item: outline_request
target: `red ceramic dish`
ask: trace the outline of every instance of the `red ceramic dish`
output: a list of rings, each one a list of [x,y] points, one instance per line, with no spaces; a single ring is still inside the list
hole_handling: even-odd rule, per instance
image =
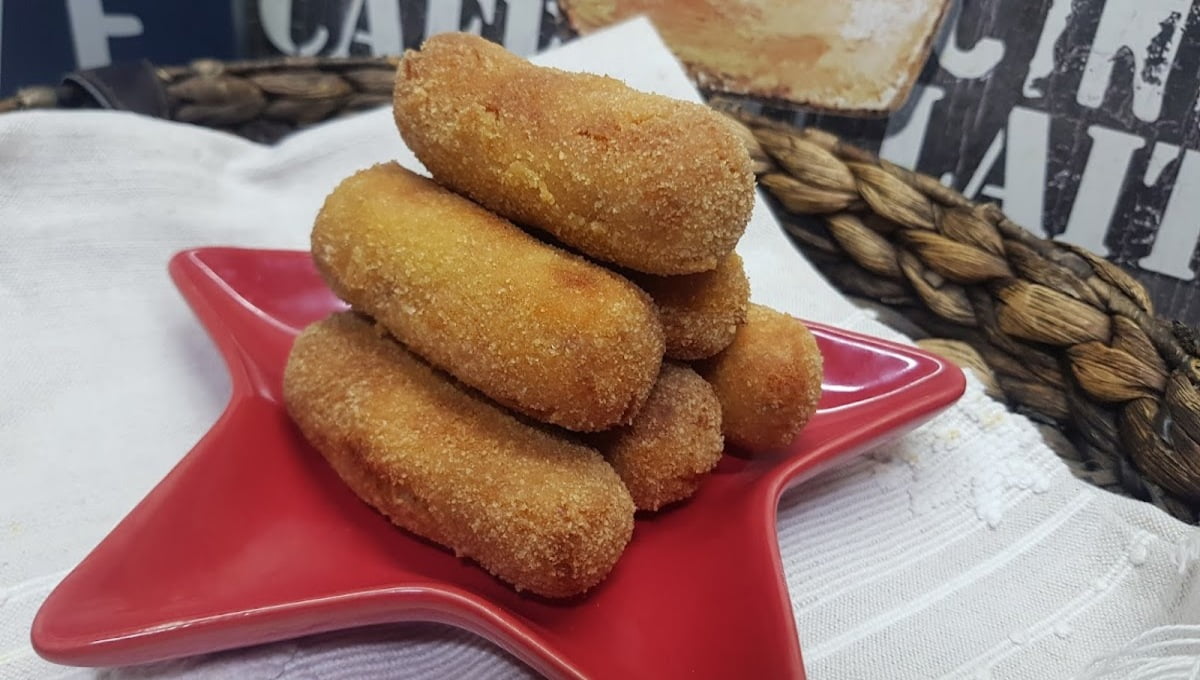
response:
[[[633,540],[608,580],[583,598],[553,601],[518,594],[470,562],[396,528],[355,497],[293,428],[279,400],[284,357],[298,329],[342,306],[321,282],[307,253],[215,248],[182,252],[171,260],[170,272],[223,354],[232,375],[233,395],[228,408],[210,432],[51,594],[33,622],[32,643],[51,662],[90,666],[127,665],[255,644],[341,628],[386,622],[424,620],[459,625],[494,641],[545,675],[558,678],[802,678],[800,647],[776,545],[776,505],[781,492],[826,462],[861,451],[923,422],[955,400],[965,388],[962,372],[936,357],[908,348],[813,324],[827,366],[821,409],[790,450],[768,458],[748,461],[727,455],[693,500],[671,510],[638,519]]]

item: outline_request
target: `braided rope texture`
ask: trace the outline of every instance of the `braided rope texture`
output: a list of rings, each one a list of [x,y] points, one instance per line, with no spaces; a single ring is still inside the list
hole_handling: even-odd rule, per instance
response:
[[[399,56],[378,58],[287,57],[274,59],[227,62],[209,59],[197,60],[186,66],[157,68],[156,73],[165,93],[171,119],[228,131],[253,140],[270,143],[301,127],[341,115],[390,104],[395,70]],[[51,87],[39,86],[19,90],[14,96],[0,100],[0,112],[45,108],[75,107],[80,94],[68,86]]]
[[[1145,289],[1121,268],[1077,246],[1038,238],[1009,220],[996,205],[975,203],[931,177],[896,166],[818,129],[800,129],[735,111],[761,185],[769,192],[792,239],[844,292],[895,308],[926,334],[942,339],[922,343],[970,367],[975,356],[985,364],[984,376],[1013,407],[1063,432],[1077,451],[1066,455],[1077,471],[1094,482],[1154,503],[1193,524],[1200,509],[1200,349],[1195,330],[1157,318]]]
[[[800,129],[746,114],[733,106],[711,102],[733,117],[754,159],[757,174],[792,239],[840,290],[894,311],[902,331],[925,336],[919,343],[978,373],[992,394],[1044,425],[1043,432],[1076,473],[1095,484],[1153,503],[1184,520],[1196,524],[1200,515],[1200,339],[1193,329],[1157,318],[1146,290],[1121,268],[1072,245],[1040,239],[1013,223],[993,204],[976,204],[930,177],[898,167],[817,129]],[[339,115],[389,103],[397,57],[360,59],[289,58],[243,62],[196,61],[187,66],[157,69],[174,120],[230,131],[257,141],[273,142],[294,129]],[[29,88],[0,102],[0,111],[70,106],[70,91],[60,88]]]

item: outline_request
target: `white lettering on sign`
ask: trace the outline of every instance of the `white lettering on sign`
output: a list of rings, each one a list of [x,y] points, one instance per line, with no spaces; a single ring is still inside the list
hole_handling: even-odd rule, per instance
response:
[[[1139,264],[1142,268],[1172,276],[1187,281],[1193,280],[1197,273],[1189,266],[1200,238],[1200,153],[1187,148],[1184,153],[1170,197],[1157,231],[1152,249],[1149,255],[1139,260]],[[1160,143],[1155,148],[1156,155],[1160,147],[1168,148],[1177,154],[1178,146]]]
[[[987,76],[1001,61],[1005,52],[1005,44],[1000,40],[988,37],[981,38],[971,48],[964,50],[957,45],[957,25],[961,14],[960,3],[953,2],[950,10],[951,15],[947,20],[941,37],[934,50],[941,67],[957,79],[977,79]]]
[[[464,30],[467,32],[479,35],[482,31],[484,24],[490,26],[495,23],[495,16],[496,0],[479,0],[478,5],[480,10],[480,14],[471,17]],[[461,6],[461,0],[456,0],[458,1]]]
[[[1044,93],[1037,81],[1047,78],[1054,70],[1054,48],[1059,38],[1066,29],[1071,12],[1072,0],[1054,0],[1045,19],[1035,53],[1031,60],[1023,86],[1023,96],[1030,98],[1042,97]]]
[[[346,9],[337,40],[325,54],[340,57],[349,56],[351,43],[367,45],[373,55],[397,54],[403,51],[399,0],[353,0]],[[259,0],[258,11],[264,33],[273,46],[284,54],[296,56],[313,56],[321,53],[328,47],[330,32],[326,26],[317,26],[310,37],[301,44],[295,42],[291,35],[293,0]],[[364,31],[357,28],[364,18],[367,27]]]
[[[1019,106],[1010,111],[1006,130],[998,131],[966,186],[963,194],[973,198],[981,194],[1001,201],[1010,218],[1036,234],[1045,235],[1042,223],[1049,126],[1049,115]],[[917,85],[904,114],[892,116],[880,149],[880,156],[905,167],[916,167],[923,147],[934,105],[945,97],[945,90],[939,87]],[[1005,53],[1005,43],[995,38],[983,37],[968,49],[960,48],[955,37],[960,11],[956,3],[934,53],[941,67],[957,79],[975,79],[987,77],[999,64]],[[998,159],[1002,150],[1006,153],[1004,187],[983,183]],[[942,178],[943,183],[953,186],[954,176],[947,172]]]
[[[1132,56],[1134,63],[1132,110],[1135,116],[1142,121],[1155,121],[1159,118],[1166,84],[1192,0],[1106,0],[1077,94],[1077,103],[1092,108],[1099,107],[1110,84],[1115,58],[1122,52]]]
[[[542,3],[534,0],[510,0],[507,4],[507,12],[505,22],[505,28],[503,41],[506,48],[519,55],[526,56],[531,55],[537,51],[539,34],[541,25]]]
[[[1143,185],[1151,187],[1158,183],[1162,172],[1170,162],[1177,159],[1179,155],[1179,146],[1163,142],[1157,142],[1154,146],[1143,177]]]
[[[401,22],[400,8],[397,0],[365,0],[353,0],[347,9],[337,44],[329,53],[332,56],[344,57],[349,56],[351,43],[368,45],[373,56],[402,53]],[[363,11],[365,5],[367,30],[358,30],[358,26],[364,17]]]
[[[1010,111],[1007,122],[1005,157],[1004,188],[988,185],[982,187],[981,193],[1001,201],[1003,209],[1009,218],[1035,235],[1044,238],[1043,211],[1050,124],[1050,116],[1044,112],[1017,106]]]
[[[1086,132],[1092,139],[1092,145],[1072,208],[1067,227],[1059,237],[1063,241],[1080,246],[1102,257],[1107,256],[1109,252],[1104,240],[1123,185],[1132,153],[1145,145],[1145,140],[1138,136],[1092,124]]]
[[[558,25],[561,16],[559,12],[558,0],[545,0],[544,10],[552,17],[552,23]],[[545,49],[551,49],[562,44],[561,40],[557,34],[552,34],[549,39]],[[540,33],[540,19],[539,21],[539,35]]]
[[[946,93],[942,87],[918,84],[914,87],[904,111],[891,115],[879,153],[881,157],[905,167],[916,168],[925,139],[934,104],[943,99]],[[935,46],[933,58],[937,59],[942,68],[958,79],[980,78],[989,74],[1002,59],[1005,50],[1003,41],[992,38],[982,38],[967,50],[959,48],[955,35],[961,14],[957,3],[953,3],[949,16]]]
[[[329,30],[324,26],[318,26],[308,40],[298,45],[291,37],[292,0],[259,0],[258,5],[259,18],[265,35],[275,48],[284,54],[295,56],[313,56],[318,54],[325,46],[329,38]]]
[[[1000,201],[1007,216],[1037,236],[1044,237],[1043,216],[1044,193],[1050,118],[1046,113],[1017,106],[1010,111],[1006,128],[998,131],[963,190],[964,196],[974,199],[981,195]],[[983,184],[999,159],[1002,150],[1005,154],[1004,185]],[[941,178],[944,185],[953,186],[955,178],[952,173],[947,173]]]
[[[479,4],[480,14],[471,16],[469,21],[463,23],[463,0],[429,0],[427,7],[425,33],[426,38],[440,33],[461,31],[478,35],[482,33],[483,25],[490,25],[494,22],[495,10],[495,0],[480,0]]]
[[[143,24],[137,16],[130,14],[105,14],[100,0],[67,0],[66,6],[77,67],[82,69],[104,66],[111,63],[111,56],[108,42],[109,38],[124,38],[137,36],[143,34]]]
[[[505,47],[516,54],[527,56],[537,51],[541,23],[542,3],[531,0],[511,0],[506,3],[505,23],[502,40]],[[426,15],[426,38],[438,33],[461,30],[463,13],[463,0],[429,0]],[[496,21],[496,0],[479,0],[480,15],[472,16],[462,30],[479,35],[485,24],[491,26]]]
[[[976,198],[979,194],[986,176],[990,173],[1004,147],[1005,132],[1002,127],[993,138],[975,171],[962,191],[963,195],[969,198]],[[990,191],[1003,194],[1003,188],[988,184]]]
[[[1131,54],[1137,69],[1133,81],[1132,111],[1139,119],[1151,121],[1159,117],[1165,89],[1190,4],[1189,0],[1107,0],[1076,96],[1078,103],[1095,108],[1102,103],[1112,77],[1114,57]],[[997,132],[962,190],[967,197],[983,196],[1001,201],[1005,214],[1037,236],[1045,237],[1044,208],[1050,144],[1050,113],[1014,105],[1004,128]],[[1093,125],[1086,130],[1092,142],[1062,239],[1104,256],[1110,252],[1104,242],[1123,190],[1133,153],[1146,146],[1146,140],[1130,133]],[[1180,165],[1150,253],[1138,262],[1143,269],[1193,281],[1198,273],[1190,267],[1200,234],[1200,151],[1181,151],[1178,146],[1159,142],[1152,150],[1142,182],[1148,186],[1156,185],[1164,169],[1178,157]],[[892,115],[878,154],[904,167],[917,167],[936,105],[948,95],[944,87],[917,84],[904,109]],[[986,77],[996,68],[1006,51],[1003,42],[985,37],[966,51],[955,42],[956,9],[933,52],[944,70],[959,81]],[[1055,49],[1071,22],[1073,0],[1052,0],[1022,87],[1024,97],[1044,97],[1044,80],[1055,71]],[[1002,187],[985,182],[1004,152],[1004,182]],[[949,186],[956,185],[954,174],[946,172],[940,180]]]
[[[922,85],[918,83],[914,87],[907,106],[907,115],[895,114],[890,117],[885,135],[880,147],[879,156],[906,168],[916,168],[920,153],[923,146],[934,104],[945,97],[945,89],[935,86]]]
[[[439,33],[459,31],[462,9],[462,0],[430,0],[427,4],[426,13],[425,38]]]

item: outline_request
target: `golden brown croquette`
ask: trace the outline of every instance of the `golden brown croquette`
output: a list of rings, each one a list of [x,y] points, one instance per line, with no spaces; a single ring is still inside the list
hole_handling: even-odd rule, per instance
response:
[[[709,357],[722,350],[731,343],[738,326],[745,321],[750,289],[741,258],[734,252],[722,259],[716,269],[706,272],[676,276],[662,276],[631,274],[630,278],[649,294],[655,302],[664,331],[667,357],[682,360],[695,360]]]
[[[594,431],[629,422],[647,396],[658,373],[664,350],[662,329],[650,298],[626,279],[580,257],[542,243],[503,219],[392,162],[361,171],[341,183],[325,201],[312,232],[312,252],[317,266],[335,293],[359,310],[373,317],[412,351],[495,400],[529,417],[577,431]]]
[[[590,589],[609,573],[632,535],[634,504],[619,478],[598,452],[549,431],[529,426],[425,364],[363,317],[344,311],[308,327],[295,341],[285,370],[284,395],[288,411],[304,435],[355,493],[398,525],[475,560],[497,577],[517,587],[548,597],[572,596]]]
[[[669,361],[664,363],[659,377],[647,401],[631,425],[595,435],[593,440],[625,484],[639,510],[656,510],[668,504],[690,497],[698,489],[704,478],[716,465],[722,454],[721,407],[711,386],[692,369],[684,365]]]
[[[726,118],[705,106],[634,90],[612,78],[535,66],[485,39],[459,32],[431,36],[418,51],[407,51],[398,67],[394,91],[394,118],[404,140],[438,182],[521,225],[541,229],[589,256],[635,270],[662,275],[692,273],[713,269],[733,248],[748,223],[754,198],[754,179],[748,154]]]
[[[727,442],[751,453],[780,449],[789,445],[815,412],[821,392],[823,361],[814,337],[804,324],[797,319],[764,306],[751,303],[749,307],[746,322],[740,326],[730,346],[711,359],[696,362],[695,368],[713,387],[722,407],[722,428]]]

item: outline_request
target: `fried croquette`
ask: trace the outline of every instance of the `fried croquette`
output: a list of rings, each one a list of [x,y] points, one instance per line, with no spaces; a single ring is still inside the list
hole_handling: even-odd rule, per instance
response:
[[[287,408],[303,434],[355,493],[398,525],[477,561],[494,575],[518,588],[549,597],[564,597],[582,593],[601,581],[616,563],[633,532],[634,503],[617,475],[597,451],[524,423],[425,364],[367,320],[344,311],[308,327],[295,341],[285,370],[284,393]]]
[[[721,428],[721,407],[711,386],[689,367],[669,361],[664,363],[659,377],[647,401],[631,425],[594,435],[594,442],[625,484],[639,510],[657,510],[666,505],[690,497],[698,489],[705,475],[715,467],[723,451]]]
[[[644,401],[657,377],[664,350],[662,329],[649,296],[622,277],[584,259],[541,242],[501,218],[392,162],[361,171],[341,183],[325,201],[312,232],[312,252],[318,268],[334,292],[356,309],[372,316],[412,351],[500,403],[530,417],[577,431],[594,431],[629,422]]]
[[[665,275],[712,270],[731,251],[748,224],[754,196],[754,179],[748,154],[727,120],[706,106],[633,90],[616,79],[535,66],[481,37],[450,32],[430,37],[419,51],[408,51],[399,63],[394,90],[394,116],[403,139],[438,182],[521,225],[538,228],[591,257],[642,272]]]
[[[723,259],[716,269],[707,272],[669,277],[632,274],[631,279],[650,294],[658,309],[666,340],[666,357],[683,360],[695,360],[710,357],[730,344],[739,325],[745,321],[750,289],[741,258],[734,252]]]
[[[788,446],[815,412],[821,392],[823,361],[814,337],[801,321],[767,307],[751,303],[748,309],[746,322],[740,326],[730,346],[713,358],[697,362],[694,367],[713,387],[722,408],[722,429],[727,442],[750,453],[774,450]]]

